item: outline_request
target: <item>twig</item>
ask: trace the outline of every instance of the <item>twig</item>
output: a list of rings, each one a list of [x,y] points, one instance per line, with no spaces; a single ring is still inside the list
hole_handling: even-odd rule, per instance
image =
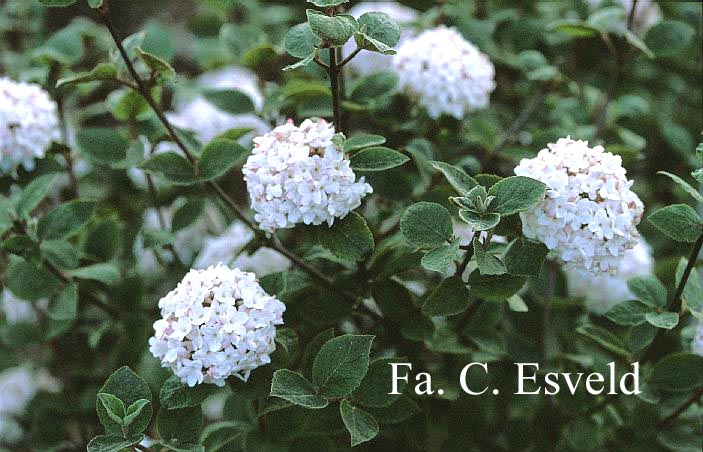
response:
[[[468,248],[462,262],[458,268],[456,273],[459,278],[461,278],[474,254],[474,249],[473,244],[473,240],[480,237],[480,231],[477,231],[473,234],[471,242],[468,246]]]
[[[363,50],[362,48],[358,47],[353,51],[344,59],[339,63],[338,68],[342,68],[343,67],[353,59],[357,54]]]
[[[692,394],[684,403],[668,416],[666,417],[657,424],[657,431],[659,431],[666,427],[677,418],[684,412],[694,403],[703,396],[703,387]]]
[[[520,132],[536,109],[541,105],[548,92],[547,87],[541,87],[528,102],[502,137],[500,142],[494,149],[491,154],[497,153],[503,150],[511,141],[516,134]]]
[[[317,57],[316,56],[313,60],[314,62],[327,71],[329,70],[329,65],[325,63]]]
[[[328,72],[330,80],[332,98],[333,120],[334,126],[337,131],[344,132],[344,130],[341,119],[340,95],[339,92],[339,69],[337,65],[337,53],[336,48],[333,47],[328,49],[329,51],[329,68]]]
[[[703,246],[703,232],[696,241],[689,257],[688,261],[674,295],[669,308],[670,311],[674,312],[678,311],[682,295],[688,280],[691,274]]]

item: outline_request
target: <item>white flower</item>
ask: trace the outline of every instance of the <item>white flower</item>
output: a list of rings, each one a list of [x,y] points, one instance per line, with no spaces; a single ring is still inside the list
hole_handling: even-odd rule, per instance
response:
[[[481,53],[474,45],[467,41],[454,29],[443,25],[423,32],[416,37],[405,40],[397,49],[397,53],[392,59],[393,68],[400,78],[400,86],[412,96],[417,98],[417,102],[426,109],[430,117],[436,119],[445,113],[459,119],[464,118],[468,112],[486,107],[489,102],[489,96],[495,87],[494,77],[495,73],[494,66],[485,54]]]
[[[634,277],[652,274],[654,262],[650,247],[641,239],[634,248],[623,253],[623,257],[617,267],[617,273],[613,275],[605,273],[595,275],[590,271],[580,268],[571,268],[566,271],[567,282],[570,295],[576,297],[583,298],[587,309],[597,314],[604,314],[617,304],[623,301],[634,299],[634,295],[630,291],[627,284],[628,280]]]
[[[12,294],[6,287],[2,292],[0,303],[0,307],[8,324],[25,323],[36,323],[38,320],[37,311],[45,311],[48,306],[48,299],[43,299],[32,302],[21,299]]]
[[[582,267],[595,272],[615,273],[626,251],[633,249],[640,239],[636,227],[642,218],[644,207],[638,196],[631,190],[632,182],[627,180],[621,157],[605,151],[602,146],[589,147],[587,141],[573,140],[568,137],[559,139],[556,144],[549,144],[547,149],[541,150],[535,158],[522,160],[514,170],[516,175],[532,177],[545,183],[548,187],[545,199],[521,214],[524,235],[544,242],[556,258],[571,267]]]
[[[243,251],[244,247],[254,238],[254,232],[241,221],[235,221],[223,234],[206,238],[203,247],[194,264],[194,268],[201,269],[220,263],[224,263],[243,270],[253,272],[261,277],[271,273],[282,271],[290,267],[290,261],[280,253],[270,248],[260,247],[252,254]]]
[[[210,383],[224,387],[226,377],[233,375],[246,382],[252,369],[270,362],[269,354],[275,350],[276,325],[283,324],[282,315],[286,306],[274,297],[266,294],[258,283],[254,274],[219,264],[203,270],[190,270],[176,288],[159,301],[162,318],[154,323],[155,334],[149,341],[151,353],[161,360],[162,366],[171,368],[181,381],[191,387],[201,383]]]
[[[635,32],[642,33],[661,20],[661,11],[657,3],[650,0],[637,0],[632,27]],[[624,11],[624,20],[623,27],[625,26],[634,3],[633,0],[614,0],[614,3],[621,5]],[[590,8],[594,10],[607,6],[605,0],[586,0]]]
[[[393,1],[370,1],[360,3],[351,8],[348,13],[358,19],[363,14],[371,12],[380,12],[386,14],[395,20],[400,24],[401,34],[399,45],[407,39],[416,33],[408,25],[418,19],[418,11],[409,7]],[[349,69],[357,75],[363,75],[387,69],[390,63],[391,56],[369,51],[362,51],[353,58],[348,64]],[[357,48],[354,39],[350,39],[344,46],[344,55],[347,56]]]
[[[22,165],[26,171],[34,170],[35,160],[43,158],[52,141],[59,138],[57,107],[47,92],[38,85],[21,82],[17,82],[5,77],[0,77],[0,173],[11,174],[15,173],[18,166]]]
[[[696,330],[695,335],[691,343],[691,348],[693,353],[698,355],[703,356],[703,322],[699,322]]]
[[[41,390],[56,392],[59,388],[59,384],[45,369],[34,370],[27,366],[23,365],[0,371],[0,440],[9,443],[16,443],[21,439],[22,429],[16,419],[22,415],[30,401]]]
[[[255,148],[242,169],[256,219],[263,231],[271,232],[280,228],[291,228],[300,223],[319,225],[326,221],[331,226],[336,218],[342,218],[361,204],[361,199],[372,191],[371,186],[365,182],[363,177],[358,181],[342,151],[332,140],[335,133],[333,126],[320,118],[317,122],[307,118],[298,128],[291,120],[260,137],[254,138]]]

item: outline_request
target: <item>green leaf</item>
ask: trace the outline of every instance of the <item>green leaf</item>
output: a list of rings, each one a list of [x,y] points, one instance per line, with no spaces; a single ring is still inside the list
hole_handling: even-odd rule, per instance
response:
[[[435,248],[449,240],[453,232],[451,216],[448,210],[439,204],[427,202],[421,202],[412,205],[406,209],[401,218],[400,225],[401,232],[408,242],[418,247],[425,248]]]
[[[96,203],[92,201],[75,200],[62,204],[52,210],[39,220],[37,228],[37,235],[42,239],[59,239],[71,236],[78,232],[90,219],[95,208]]]
[[[382,171],[399,166],[410,160],[408,157],[394,150],[385,147],[377,146],[373,146],[362,150],[352,155],[350,159],[350,165],[352,169],[359,171]]]
[[[174,233],[191,225],[198,219],[203,212],[205,207],[205,201],[200,198],[189,198],[183,205],[178,208],[174,214],[172,222],[171,229]]]
[[[342,15],[328,16],[316,10],[308,9],[306,13],[312,33],[320,39],[333,47],[342,46],[350,39],[358,28],[357,20],[352,16],[341,14]]]
[[[343,397],[354,391],[362,380],[368,369],[370,349],[374,336],[366,335],[353,335],[347,334],[332,339],[322,346],[314,361],[312,375],[313,384],[319,388],[318,393],[323,396],[329,398]]]
[[[468,307],[470,295],[468,290],[460,277],[455,276],[443,280],[429,295],[422,306],[422,313],[429,317],[454,315],[463,312]]]
[[[585,336],[594,341],[607,350],[611,352],[626,358],[629,356],[624,343],[620,338],[604,328],[595,325],[587,324],[576,329],[576,332]]]
[[[184,158],[172,152],[167,152],[154,155],[139,165],[137,166],[149,173],[162,176],[170,182],[179,185],[189,185],[198,183],[199,180],[195,173],[194,167]]]
[[[156,422],[159,435],[161,439],[170,442],[176,442],[180,443],[195,440],[198,436],[203,424],[202,413],[200,406],[190,407],[170,410],[163,407],[159,409]]]
[[[104,0],[86,0],[88,1],[88,5],[92,8],[98,8],[102,6],[104,2]]]
[[[141,414],[146,406],[150,404],[150,401],[145,399],[140,399],[135,402],[127,408],[124,418],[124,423],[125,427],[129,427]]]
[[[647,313],[651,312],[651,308],[650,308],[638,301],[622,301],[610,309],[605,315],[610,320],[620,325],[638,325],[642,324],[646,321],[645,316]]]
[[[425,268],[429,270],[438,272],[446,276],[449,267],[454,261],[458,257],[460,244],[458,240],[456,240],[449,244],[444,244],[432,250],[423,256],[420,264]]]
[[[91,70],[86,72],[82,72],[71,76],[60,78],[56,83],[56,88],[59,88],[65,85],[86,83],[96,81],[114,80],[117,76],[117,69],[113,64],[107,63],[100,63]]]
[[[702,320],[703,320],[703,281],[697,269],[693,267],[687,281],[683,291],[681,297],[693,314],[695,316]],[[687,258],[681,258],[676,268],[675,279],[677,288],[681,283],[685,269],[688,263]]]
[[[298,61],[295,63],[287,66],[283,68],[283,72],[288,71],[300,68],[306,66],[313,61],[315,57],[315,53],[311,53],[303,59]]]
[[[312,409],[318,409],[326,407],[328,403],[327,399],[316,394],[315,389],[311,383],[301,375],[295,372],[285,369],[280,369],[275,372],[273,377],[270,396],[281,398],[297,405]]]
[[[703,356],[699,356],[691,353],[680,352],[678,353],[670,354],[661,359],[654,367],[648,378],[648,383],[668,391],[684,392],[688,392],[703,386]]]
[[[159,395],[159,400],[162,406],[168,409],[175,409],[191,407],[200,405],[207,397],[215,392],[215,388],[210,385],[202,384],[191,387],[184,385],[177,376],[171,376],[162,385]]]
[[[141,399],[151,400],[151,393],[147,384],[144,380],[129,369],[128,367],[124,366],[113,373],[108,379],[98,393],[110,394],[120,399],[127,408]],[[123,435],[122,426],[110,418],[101,402],[98,400],[96,404],[97,413],[101,423],[109,435]],[[144,431],[149,423],[153,412],[150,404],[143,408],[141,413],[134,419],[128,428],[128,434],[135,434]]]
[[[347,262],[356,262],[362,259],[366,255],[374,249],[374,241],[373,236],[364,219],[359,215],[354,212],[350,212],[345,218],[336,222],[333,226],[329,228],[323,226],[317,227],[317,236],[321,245],[330,251],[337,257]]]
[[[628,43],[639,50],[647,56],[648,58],[653,59],[655,58],[655,54],[652,51],[643,40],[631,31],[629,30],[625,30],[624,35]]]
[[[459,194],[464,195],[479,184],[471,177],[466,174],[463,169],[440,161],[430,161],[429,164],[434,168],[442,172],[442,173],[449,183]]]
[[[48,7],[66,7],[71,5],[75,3],[77,1],[75,0],[39,0],[41,1],[39,2]]]
[[[379,135],[367,134],[357,134],[346,140],[344,144],[344,152],[347,153],[358,150],[366,148],[373,146],[378,146],[384,144],[386,141],[385,137]]]
[[[473,211],[463,209],[459,211],[459,217],[475,231],[482,231],[491,229],[497,226],[501,220],[501,216],[496,213],[488,213],[481,215],[480,213]]]
[[[112,285],[119,281],[120,277],[119,269],[113,263],[98,263],[66,272],[72,277],[82,279],[86,279],[98,281],[108,285]]]
[[[111,394],[103,393],[98,393],[97,397],[100,402],[104,408],[107,414],[111,420],[120,425],[123,425],[123,419],[125,415],[125,407],[123,402],[118,398]]]
[[[51,319],[61,321],[68,321],[76,318],[78,298],[78,286],[74,283],[67,283],[58,295],[54,297],[51,302],[48,311],[48,315]]]
[[[514,294],[506,300],[508,304],[510,310],[514,312],[529,312],[529,308],[523,299],[519,294]]]
[[[86,157],[90,162],[100,165],[111,165],[126,159],[129,144],[127,140],[114,129],[104,128],[87,128],[79,131],[76,136],[76,141],[82,155]]]
[[[502,301],[508,299],[522,288],[525,282],[526,278],[507,274],[501,275],[481,275],[478,269],[470,274],[468,282],[470,286],[470,293],[487,301]]]
[[[134,49],[136,56],[140,59],[156,74],[163,79],[171,79],[175,77],[176,73],[172,66],[168,62],[153,54],[143,50],[139,47],[135,47]]]
[[[659,22],[648,30],[644,40],[647,46],[658,56],[668,57],[674,55],[687,48],[691,40],[695,34],[694,28],[684,22],[666,19]]]
[[[241,441],[246,434],[250,430],[250,425],[242,422],[223,421],[210,424],[203,429],[199,442],[203,445],[208,452],[225,452],[237,448],[237,443]]]
[[[248,151],[235,140],[220,138],[216,138],[206,145],[198,162],[198,167],[200,171],[199,181],[208,181],[224,175],[229,171],[248,154]]]
[[[352,400],[356,403],[363,406],[377,408],[388,407],[402,397],[402,394],[389,394],[392,390],[392,370],[391,363],[399,362],[398,358],[381,358],[371,362],[368,372],[357,389],[353,393]],[[403,380],[400,380],[397,386],[398,392],[402,393],[407,383]]]
[[[506,266],[500,259],[486,251],[478,238],[473,238],[473,247],[480,274],[485,275],[501,275],[507,272]]]
[[[667,291],[663,284],[654,276],[638,276],[628,280],[627,284],[629,289],[639,301],[648,306],[653,307],[664,307],[667,303]]]
[[[124,449],[139,443],[143,440],[144,434],[132,435],[127,438],[123,438],[121,434],[119,435],[115,434],[113,435],[103,435],[93,438],[89,443],[87,447],[88,452],[112,452],[124,450]]]
[[[255,107],[250,97],[243,92],[235,89],[210,89],[203,92],[204,98],[219,110],[235,115],[251,113],[255,111]]]
[[[693,187],[687,182],[678,176],[665,171],[660,171],[656,174],[664,175],[670,178],[675,182],[689,194],[699,203],[703,203],[703,196],[698,190]]]
[[[299,58],[306,58],[310,56],[314,57],[316,48],[320,46],[321,42],[313,33],[309,23],[305,22],[292,27],[287,33],[284,40],[284,47],[291,56]]]
[[[675,204],[658,210],[648,216],[647,220],[651,223],[667,236],[675,241],[692,243],[696,241],[703,232],[703,221],[694,209],[687,205],[683,204]]]
[[[340,5],[346,3],[350,0],[307,0],[308,3],[311,3],[319,7],[332,7]]]
[[[344,423],[351,436],[351,446],[353,447],[357,445],[368,441],[374,438],[379,433],[379,426],[373,416],[359,408],[355,407],[347,400],[343,400],[340,406],[340,412]]]
[[[400,27],[398,23],[387,14],[380,12],[368,12],[359,17],[358,21],[359,31],[355,36],[357,46],[369,50],[388,54],[398,43],[400,38]]]
[[[520,276],[538,276],[542,267],[544,261],[549,251],[547,247],[541,242],[521,237],[509,244],[503,257],[503,260],[509,274]]]
[[[406,395],[402,395],[397,401],[388,407],[376,408],[366,408],[366,411],[372,414],[377,421],[382,424],[398,424],[403,422],[418,414],[422,411],[416,402]]]
[[[329,328],[324,330],[315,336],[306,346],[301,359],[300,367],[303,375],[310,379],[312,378],[312,369],[315,358],[324,344],[333,338],[334,338],[334,328]]]
[[[16,213],[20,218],[24,218],[32,212],[50,192],[57,174],[46,174],[35,178],[23,189],[20,197],[16,205]]]
[[[350,100],[358,104],[367,105],[371,108],[393,95],[398,91],[399,81],[398,75],[390,71],[381,71],[369,74],[358,79],[353,86],[350,96]]]
[[[488,196],[493,196],[496,198],[490,203],[489,208],[493,212],[497,213],[502,216],[508,216],[528,209],[543,199],[546,189],[546,185],[538,180],[523,176],[512,176],[500,180],[489,189]]]
[[[4,275],[4,283],[9,290],[17,297],[24,300],[31,301],[49,297],[54,292],[58,289],[59,281],[55,276],[43,267],[38,267],[22,258],[12,257],[9,266]]]
[[[671,312],[664,312],[660,313],[652,312],[648,312],[645,316],[647,322],[654,326],[658,328],[669,329],[673,329],[677,325],[679,321],[679,317],[677,313]]]
[[[40,244],[40,248],[43,257],[47,259],[52,265],[62,269],[71,269],[76,268],[79,264],[79,258],[77,250],[66,240],[45,240]]]
[[[566,19],[554,22],[547,27],[551,30],[566,34],[572,37],[580,38],[583,37],[591,37],[599,35],[601,30],[580,20]]]

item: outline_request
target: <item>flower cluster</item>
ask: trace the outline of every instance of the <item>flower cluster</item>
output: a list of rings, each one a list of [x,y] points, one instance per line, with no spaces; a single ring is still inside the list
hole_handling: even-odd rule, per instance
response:
[[[569,292],[571,296],[583,298],[585,305],[588,310],[597,314],[604,314],[617,304],[623,301],[634,299],[634,295],[630,291],[627,284],[628,280],[634,277],[648,275],[653,272],[654,262],[650,247],[641,239],[638,244],[632,249],[624,252],[622,260],[617,267],[617,273],[613,275],[604,273],[594,275],[590,272],[581,268],[570,268],[566,273]]]
[[[698,355],[703,356],[703,321],[698,323],[695,331],[695,335],[691,343],[691,348],[693,353]]]
[[[393,67],[400,79],[400,86],[417,99],[418,103],[427,110],[428,114],[435,119],[445,113],[459,119],[463,119],[468,112],[486,107],[489,102],[490,93],[495,89],[495,70],[491,61],[472,44],[464,39],[455,29],[444,26],[440,26],[424,32],[414,38],[407,39],[398,47],[397,52],[392,61]]]
[[[631,190],[632,182],[627,180],[621,157],[605,151],[602,146],[589,147],[586,141],[574,140],[568,137],[560,139],[539,152],[535,158],[522,160],[514,171],[516,175],[532,177],[545,183],[548,187],[545,199],[527,211],[520,213],[525,235],[542,241],[558,259],[570,266],[580,266],[592,271],[615,273],[624,253],[635,247],[639,240],[639,234],[636,228],[642,218],[644,207],[638,196]]]
[[[21,425],[17,422],[16,418],[22,415],[29,403],[40,390],[55,392],[59,390],[59,383],[45,369],[34,370],[25,365],[21,365],[0,371],[0,442],[13,444],[19,441],[23,434]]]
[[[190,270],[176,287],[158,302],[162,317],[154,323],[155,335],[149,340],[150,352],[161,361],[163,367],[170,367],[182,382],[192,387],[203,382],[223,386],[226,378],[232,375],[246,381],[253,369],[270,362],[269,354],[275,350],[276,325],[283,324],[282,316],[286,306],[274,297],[266,294],[258,283],[254,274],[219,264],[203,270]]]
[[[349,10],[349,14],[357,18],[369,12],[380,12],[386,14],[398,22],[401,27],[401,35],[399,44],[415,34],[413,29],[407,26],[418,19],[418,11],[394,1],[373,2],[363,2],[356,5]],[[348,66],[351,71],[359,75],[365,75],[370,73],[384,70],[388,68],[389,57],[379,53],[368,51],[363,51],[349,61]],[[355,43],[352,38],[344,45],[344,54],[348,56],[356,47]]]
[[[290,262],[286,257],[271,248],[261,247],[251,254],[242,250],[254,237],[254,232],[241,221],[235,221],[225,232],[218,236],[213,236],[206,238],[201,251],[194,262],[194,268],[201,269],[221,263],[239,268],[245,271],[251,271],[261,277],[271,273],[279,272],[289,268]]]
[[[43,158],[47,149],[53,140],[58,139],[58,124],[57,107],[46,91],[38,85],[21,82],[17,82],[5,77],[0,77],[0,173],[13,174],[21,164],[27,172],[33,170],[35,165],[34,159]]]
[[[262,230],[272,232],[279,228],[291,228],[300,222],[317,225],[327,222],[331,226],[336,218],[342,218],[361,204],[361,199],[372,191],[371,186],[365,182],[363,177],[357,181],[348,161],[339,145],[334,142],[335,131],[332,125],[321,119],[317,121],[306,119],[298,128],[291,119],[285,124],[277,127],[263,136],[254,139],[255,146],[243,169],[244,176],[256,219]]]

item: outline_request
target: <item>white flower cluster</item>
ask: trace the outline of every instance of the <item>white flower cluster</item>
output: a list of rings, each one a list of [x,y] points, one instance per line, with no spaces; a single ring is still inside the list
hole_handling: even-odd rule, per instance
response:
[[[414,35],[414,30],[408,25],[418,19],[418,11],[394,1],[368,1],[357,4],[349,10],[348,14],[358,18],[364,14],[371,12],[378,12],[385,13],[400,24],[401,30],[401,36],[398,45],[402,44],[405,40]],[[376,52],[367,51],[363,51],[349,61],[348,66],[351,71],[358,75],[363,75],[387,69],[390,61],[390,57]],[[344,55],[348,55],[355,50],[356,46],[354,39],[350,39],[344,46]]]
[[[165,113],[167,117],[174,126],[194,131],[197,140],[205,144],[224,132],[234,128],[243,128],[252,129],[252,132],[246,134],[238,141],[243,145],[248,145],[254,136],[266,133],[270,128],[266,121],[253,113],[236,115],[220,110],[202,96],[198,96],[186,102],[177,102],[175,111]],[[249,96],[256,110],[260,111],[263,106],[264,98],[258,86],[258,79],[253,73],[245,69],[234,66],[230,66],[213,72],[206,73],[199,77],[197,82],[200,87],[207,89],[236,89]],[[147,141],[144,146],[145,156],[170,152],[181,153],[174,143],[169,141],[164,141],[155,145],[153,150]],[[142,169],[130,168],[127,173],[136,186],[142,189],[147,189],[146,177]]]
[[[17,82],[5,77],[0,77],[0,173],[13,174],[21,164],[25,170],[30,171],[34,169],[35,164],[34,160],[43,158],[52,141],[59,138],[57,108],[55,103],[39,85],[21,82]]]
[[[582,268],[573,268],[566,271],[567,282],[570,295],[584,299],[585,306],[588,310],[597,314],[603,314],[622,301],[634,299],[634,295],[630,291],[627,284],[628,280],[634,277],[652,274],[654,263],[650,247],[641,239],[638,244],[632,249],[624,252],[623,257],[617,268],[617,272],[614,276],[607,273],[594,274]]]
[[[638,196],[630,189],[633,182],[627,180],[621,157],[605,151],[602,146],[589,147],[587,141],[560,138],[555,144],[548,144],[548,148],[541,150],[535,158],[522,160],[514,171],[516,175],[532,177],[545,183],[548,187],[545,199],[521,214],[524,235],[544,242],[557,258],[571,267],[580,266],[592,271],[615,273],[624,253],[635,247],[639,240],[639,234],[636,228],[642,218],[644,207]]]
[[[221,263],[255,273],[260,277],[269,274],[282,271],[290,267],[290,261],[280,253],[268,247],[261,247],[251,254],[243,251],[244,247],[254,238],[254,232],[241,221],[235,221],[225,232],[218,236],[213,236],[206,238],[201,251],[194,263],[194,268],[201,269]]]
[[[45,369],[34,370],[25,365],[0,370],[0,442],[13,444],[20,440],[23,433],[22,428],[16,419],[23,414],[27,405],[40,390],[55,392],[59,389],[59,384]]]
[[[467,41],[454,29],[442,25],[424,32],[414,38],[408,39],[401,44],[392,60],[393,67],[400,79],[400,86],[417,99],[418,103],[427,110],[429,116],[435,119],[445,113],[459,119],[464,118],[468,112],[486,107],[489,102],[490,93],[495,89],[495,69],[488,57]]]
[[[703,321],[701,321],[696,328],[695,335],[692,340],[691,345],[692,353],[703,356]]]
[[[254,139],[255,146],[243,169],[244,176],[256,219],[262,230],[272,232],[279,228],[291,228],[300,222],[317,225],[327,222],[331,226],[336,218],[342,218],[361,204],[361,199],[372,191],[371,186],[365,182],[363,177],[355,182],[355,175],[343,151],[332,141],[335,134],[333,126],[322,119],[315,121],[306,118],[298,128],[291,119],[285,124],[277,127],[263,136]]]
[[[246,381],[253,369],[270,362],[269,354],[275,350],[276,325],[283,324],[282,315],[286,306],[274,297],[266,294],[258,283],[254,274],[218,264],[203,270],[192,270],[188,272],[178,286],[159,301],[162,318],[154,323],[155,334],[149,341],[151,354],[160,359],[163,367],[170,367],[183,383],[191,387],[204,382],[224,386],[226,378],[232,375]]]

